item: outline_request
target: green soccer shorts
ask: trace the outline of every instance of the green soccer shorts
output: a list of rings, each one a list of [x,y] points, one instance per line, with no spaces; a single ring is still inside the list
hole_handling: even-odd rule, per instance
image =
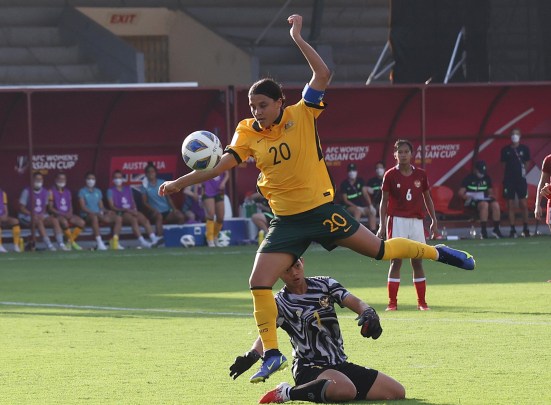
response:
[[[354,234],[358,229],[360,225],[343,206],[332,203],[328,203],[305,212],[287,216],[275,216],[270,222],[269,230],[257,253],[272,253],[277,252],[293,254],[297,260],[304,253],[312,242],[320,243],[325,249],[329,251],[337,247],[337,240],[346,238]]]

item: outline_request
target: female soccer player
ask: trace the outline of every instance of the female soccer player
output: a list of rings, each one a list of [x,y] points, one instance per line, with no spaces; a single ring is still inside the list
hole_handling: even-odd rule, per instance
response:
[[[380,204],[380,226],[376,236],[389,239],[399,237],[406,238],[424,243],[425,239],[423,221],[426,209],[432,221],[430,227],[431,235],[438,234],[437,221],[426,172],[422,169],[414,167],[411,163],[413,156],[413,146],[409,141],[401,139],[395,142],[394,149],[394,156],[398,164],[385,173],[382,185],[382,198]],[[413,270],[413,280],[417,295],[418,309],[424,311],[429,309],[425,299],[426,289],[426,280],[421,258],[412,258],[411,263]],[[388,287],[389,302],[386,311],[397,311],[397,296],[400,283],[400,271],[402,263],[402,259],[392,259],[390,265],[387,288]]]
[[[359,223],[341,206],[332,204],[335,194],[333,185],[324,160],[315,122],[325,107],[322,100],[331,75],[329,69],[319,55],[301,36],[302,16],[294,14],[288,17],[291,37],[303,54],[313,73],[311,80],[305,87],[300,101],[294,105],[284,107],[285,99],[279,84],[270,79],[263,79],[253,84],[249,90],[249,105],[253,118],[243,120],[238,125],[231,143],[217,166],[210,170],[194,171],[175,180],[163,183],[159,189],[160,195],[175,193],[187,186],[206,181],[234,167],[251,156],[255,159],[257,168],[261,171],[257,184],[260,191],[268,200],[275,216],[271,222],[268,234],[258,249],[249,281],[253,297],[254,315],[265,352],[260,370],[251,378],[251,382],[262,382],[274,372],[287,366],[287,361],[279,351],[276,330],[277,307],[271,290],[277,280],[305,251],[312,241],[317,241],[330,251],[337,246],[347,247],[361,254],[378,259],[409,258],[426,258],[468,269],[474,269],[474,260],[471,255],[444,246],[434,247],[400,238],[384,242]]]
[[[228,172],[225,172],[220,175],[203,183],[203,196],[202,198],[206,221],[206,239],[208,247],[213,247],[218,246],[218,238],[223,225],[225,213],[225,204],[224,200],[225,194],[225,186],[229,178]]]
[[[540,178],[538,183],[536,195],[535,200],[535,207],[534,212],[535,218],[539,220],[542,216],[541,197],[545,197],[548,199],[547,204],[546,221],[551,231],[551,198],[550,200],[551,188],[548,182],[551,182],[551,153],[544,158],[542,166]]]
[[[185,221],[185,216],[180,210],[176,208],[170,196],[160,197],[157,191],[163,181],[157,177],[157,167],[149,161],[145,169],[145,180],[140,190],[142,197],[143,206],[149,211],[150,220],[155,223],[156,233],[159,239],[163,239],[163,223],[172,224],[183,224]]]
[[[393,400],[405,398],[405,389],[398,381],[379,371],[349,362],[344,350],[343,339],[335,307],[345,307],[356,313],[362,336],[369,338],[378,339],[383,332],[379,318],[374,309],[344,288],[338,281],[330,277],[304,277],[304,258],[299,258],[294,264],[280,276],[285,285],[276,295],[278,314],[277,324],[288,334],[293,348],[293,376],[296,384],[293,388],[287,383],[282,383],[262,397],[259,403],[282,403],[295,400],[321,403],[326,402],[342,402],[356,400]],[[250,351],[243,356],[238,356],[230,369],[230,376],[235,379],[255,364],[262,352],[262,341],[258,338],[254,343]]]
[[[122,218],[122,223],[131,226],[136,237],[142,247],[147,248],[155,246],[160,242],[160,238],[153,232],[151,224],[147,218],[137,208],[130,186],[124,185],[124,180],[122,172],[116,169],[113,173],[113,182],[114,186],[108,189],[107,194],[107,200],[109,208]],[[151,242],[146,241],[141,232],[140,226],[143,226],[150,238]]]
[[[67,242],[66,246],[75,250],[83,250],[76,242],[77,237],[82,231],[85,226],[85,221],[80,217],[74,214],[72,202],[72,192],[66,187],[67,181],[67,177],[65,173],[60,172],[56,174],[54,186],[51,189],[49,193],[49,198],[48,207],[50,211],[57,219],[64,233],[67,238]],[[71,231],[71,226],[75,227]]]

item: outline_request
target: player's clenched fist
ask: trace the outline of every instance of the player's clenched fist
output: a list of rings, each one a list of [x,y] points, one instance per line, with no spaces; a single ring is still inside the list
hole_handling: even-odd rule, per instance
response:
[[[290,30],[290,34],[292,38],[295,38],[295,35],[300,35],[302,27],[302,16],[297,14],[294,14],[288,17],[288,21],[292,26]]]
[[[374,309],[369,306],[363,313],[355,319],[358,320],[358,324],[361,328],[361,335],[367,338],[378,339],[382,333],[383,330],[380,324],[380,320],[378,315]]]

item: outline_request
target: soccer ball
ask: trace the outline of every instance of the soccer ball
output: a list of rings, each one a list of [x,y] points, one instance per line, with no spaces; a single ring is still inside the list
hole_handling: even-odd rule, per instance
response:
[[[182,143],[182,157],[187,166],[193,170],[201,170],[212,169],[217,165],[221,158],[223,153],[223,149],[220,141],[217,136],[210,132],[202,130],[189,134]]]
[[[227,230],[224,230],[219,233],[219,236],[216,242],[217,246],[220,247],[226,247],[230,245],[231,239],[231,231]]]
[[[187,248],[194,247],[195,245],[195,240],[194,236],[189,234],[185,234],[180,238],[180,242],[183,247]]]

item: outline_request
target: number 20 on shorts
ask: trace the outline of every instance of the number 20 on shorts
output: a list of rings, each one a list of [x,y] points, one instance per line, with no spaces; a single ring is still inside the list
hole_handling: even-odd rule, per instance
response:
[[[331,233],[335,232],[339,230],[339,228],[342,228],[348,225],[348,223],[346,219],[341,215],[337,213],[333,213],[330,219],[326,219],[323,221],[323,225],[328,225]],[[348,228],[343,231],[347,232]]]

